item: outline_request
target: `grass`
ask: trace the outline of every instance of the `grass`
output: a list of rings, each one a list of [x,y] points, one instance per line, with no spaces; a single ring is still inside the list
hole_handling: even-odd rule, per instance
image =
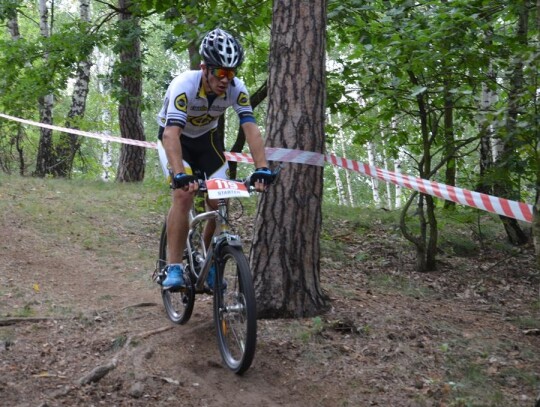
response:
[[[169,204],[168,189],[149,183],[125,184],[83,181],[26,178],[2,175],[0,181],[0,212],[10,214],[10,218],[33,224],[32,228],[38,232],[44,240],[61,239],[83,250],[93,251],[98,255],[113,258],[123,258],[128,267],[133,268],[139,263],[153,257],[155,247],[146,243],[150,241],[158,241],[160,226]],[[123,243],[129,240],[140,241],[140,250],[130,254],[123,253]]]

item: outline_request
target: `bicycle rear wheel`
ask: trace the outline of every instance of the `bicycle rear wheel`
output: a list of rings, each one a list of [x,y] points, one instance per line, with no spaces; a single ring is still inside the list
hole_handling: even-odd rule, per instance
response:
[[[222,358],[226,365],[237,374],[242,374],[250,367],[254,357],[256,345],[257,333],[256,302],[251,273],[247,259],[241,249],[225,245],[220,251],[220,257],[218,261],[214,293],[214,316],[217,332],[218,344]]]
[[[186,282],[186,288],[173,290],[160,288],[163,302],[168,318],[173,322],[177,324],[185,324],[190,318],[193,312],[195,296],[195,289],[189,273],[184,272],[184,278]],[[161,234],[159,250],[159,258],[158,262],[162,276],[161,282],[166,276],[167,242],[166,223],[164,223]]]

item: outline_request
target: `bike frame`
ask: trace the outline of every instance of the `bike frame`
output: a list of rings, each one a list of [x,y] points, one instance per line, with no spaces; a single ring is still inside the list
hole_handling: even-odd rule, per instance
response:
[[[193,206],[189,214],[189,231],[186,246],[189,264],[191,265],[193,274],[197,276],[195,287],[196,291],[200,291],[204,289],[204,284],[214,257],[214,253],[217,255],[222,244],[225,242],[232,246],[240,246],[242,245],[240,236],[236,235],[230,233],[227,221],[228,214],[227,199],[218,199],[218,209],[199,213],[198,214]],[[216,222],[216,228],[213,234],[211,245],[207,249],[201,235],[201,247],[203,251],[202,255],[204,258],[199,274],[195,273],[193,262],[194,257],[193,236],[197,226],[202,223],[214,219]]]

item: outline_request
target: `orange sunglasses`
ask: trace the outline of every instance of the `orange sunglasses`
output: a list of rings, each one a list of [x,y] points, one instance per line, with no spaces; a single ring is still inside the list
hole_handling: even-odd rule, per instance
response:
[[[228,80],[232,80],[235,76],[236,74],[236,70],[234,69],[226,68],[222,68],[216,67],[218,68],[209,68],[213,76],[221,80],[222,79],[226,77]]]

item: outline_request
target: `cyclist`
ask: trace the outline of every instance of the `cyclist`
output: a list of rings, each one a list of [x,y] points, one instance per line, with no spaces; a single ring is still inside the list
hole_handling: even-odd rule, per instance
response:
[[[174,78],[167,89],[162,109],[157,116],[160,127],[158,137],[160,141],[159,146],[162,163],[167,160],[166,166],[172,189],[172,204],[167,217],[167,240],[168,244],[167,277],[162,283],[164,289],[185,287],[182,261],[189,225],[188,213],[192,205],[194,193],[199,187],[193,174],[196,170],[208,178],[228,178],[228,165],[224,155],[224,145],[217,133],[218,119],[231,105],[237,113],[256,168],[251,177],[251,181],[257,191],[263,191],[272,181],[272,174],[268,167],[265,155],[263,139],[254,117],[245,84],[235,75],[243,60],[244,52],[239,42],[227,32],[218,28],[207,33],[201,43],[199,51],[201,56],[200,70],[187,71]],[[209,244],[216,222],[209,222],[204,232],[205,243]],[[206,283],[212,288],[214,271],[212,268]],[[216,201],[207,200],[207,205],[215,209]]]

